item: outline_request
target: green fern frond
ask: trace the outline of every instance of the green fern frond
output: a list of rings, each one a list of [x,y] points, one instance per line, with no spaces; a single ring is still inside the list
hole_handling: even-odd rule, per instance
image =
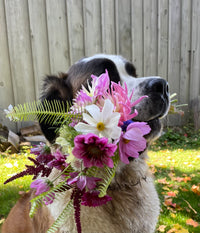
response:
[[[35,101],[31,103],[26,103],[15,106],[10,110],[6,110],[7,113],[6,117],[13,121],[31,121],[38,120],[39,122],[43,122],[54,125],[54,124],[59,123],[65,121],[70,122],[72,118],[75,119],[80,116],[80,114],[76,114],[72,112],[69,112],[70,108],[70,106],[68,102],[66,102],[66,106],[65,107],[65,103],[57,100],[48,101],[46,100],[42,102],[40,101]]]
[[[119,161],[119,157],[120,156],[116,155],[113,157],[113,161],[114,165],[113,168],[105,167],[105,172],[103,178],[102,176],[102,181],[100,181],[98,190],[100,191],[99,196],[100,197],[102,197],[106,195],[108,187],[110,184],[115,175],[116,169]]]
[[[72,200],[70,200],[62,212],[50,228],[48,229],[47,233],[53,233],[57,231],[62,225],[66,220],[66,218],[70,215],[72,215],[74,208],[73,209],[73,204]]]

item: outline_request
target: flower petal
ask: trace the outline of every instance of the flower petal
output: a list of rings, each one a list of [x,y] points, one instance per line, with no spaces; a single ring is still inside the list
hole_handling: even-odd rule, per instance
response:
[[[90,113],[90,114],[97,122],[100,121],[102,121],[99,107],[97,105],[91,104],[93,105],[89,105],[84,108]]]

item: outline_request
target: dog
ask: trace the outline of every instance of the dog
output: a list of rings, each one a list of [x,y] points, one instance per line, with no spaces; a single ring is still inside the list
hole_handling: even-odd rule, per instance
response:
[[[154,184],[154,180],[148,168],[146,161],[148,159],[147,152],[147,147],[137,159],[129,158],[130,164],[119,163],[115,176],[108,189],[108,194],[113,199],[105,205],[95,208],[91,207],[81,206],[81,215],[82,233],[154,233],[159,215],[160,207],[159,199]],[[56,99],[62,101],[72,102],[77,93],[83,85],[87,86],[88,80],[91,81],[91,74],[98,76],[107,70],[111,81],[122,84],[126,82],[129,94],[134,90],[133,101],[144,95],[149,97],[144,99],[134,107],[138,111],[138,115],[132,120],[137,121],[144,121],[148,123],[151,129],[150,133],[146,135],[147,145],[160,136],[162,126],[160,119],[167,115],[169,108],[169,92],[168,83],[163,79],[159,77],[146,77],[138,78],[133,64],[122,57],[118,55],[113,55],[97,54],[97,55],[79,60],[69,69],[67,73],[63,73],[58,76],[47,76],[44,81],[41,101]],[[50,205],[40,207],[33,219],[29,218],[30,200],[35,195],[32,189],[29,193],[24,194],[11,211],[2,228],[2,233],[45,233],[59,215],[68,201],[71,194],[70,190],[67,191],[62,199],[56,200]],[[53,143],[57,136],[57,130],[50,125],[43,123],[39,123],[43,132],[49,142]],[[73,217],[74,216],[70,216],[58,231],[60,233],[76,233],[76,228]],[[53,170],[49,177],[50,180],[57,175]]]

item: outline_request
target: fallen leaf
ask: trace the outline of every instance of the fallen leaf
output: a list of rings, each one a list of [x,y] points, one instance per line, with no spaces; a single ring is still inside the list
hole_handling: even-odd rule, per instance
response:
[[[198,227],[199,225],[200,224],[192,219],[187,219],[186,222],[187,225],[190,225],[194,227]]]
[[[164,225],[160,225],[157,230],[160,232],[165,232],[165,230],[166,226]]]
[[[169,233],[189,233],[189,231],[181,226],[182,225],[176,224],[174,224],[173,228],[166,232]]]
[[[195,193],[200,196],[200,184],[196,185],[193,185],[191,188],[191,190]]]
[[[176,193],[172,191],[168,192],[167,191],[167,196],[172,197],[176,197]]]
[[[161,184],[168,184],[170,183],[166,181],[166,177],[162,179],[158,179],[157,182]]]

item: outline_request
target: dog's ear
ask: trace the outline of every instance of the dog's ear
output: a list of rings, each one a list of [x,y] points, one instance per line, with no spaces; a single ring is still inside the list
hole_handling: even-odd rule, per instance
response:
[[[67,101],[70,105],[72,103],[73,95],[72,87],[71,86],[67,79],[68,75],[62,73],[57,76],[54,75],[48,76],[47,75],[43,81],[42,91],[41,98],[40,98],[43,104],[45,100],[56,100],[62,102],[67,110]],[[53,143],[56,137],[56,133],[57,127],[58,129],[60,125],[56,125],[56,127],[46,123],[44,121],[39,123],[42,131],[46,138],[49,142]]]

